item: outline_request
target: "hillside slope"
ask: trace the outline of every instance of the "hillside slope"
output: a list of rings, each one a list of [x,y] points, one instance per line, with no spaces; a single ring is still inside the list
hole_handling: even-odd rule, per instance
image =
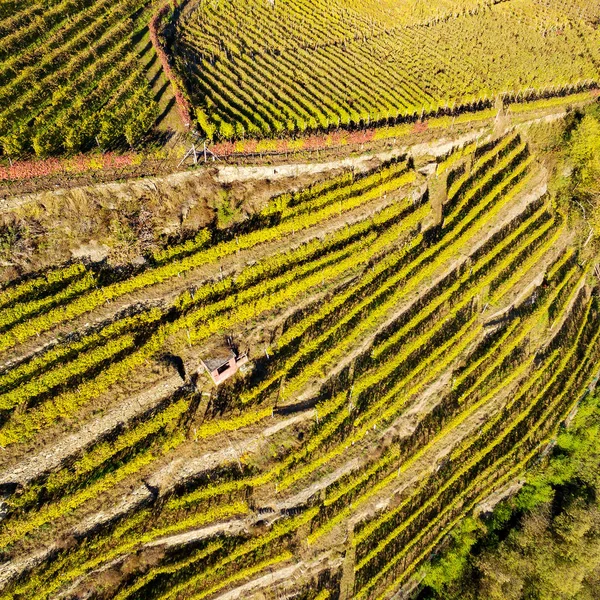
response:
[[[177,22],[172,47],[179,73],[186,80],[200,128],[210,138],[270,137],[301,133],[308,130],[395,123],[435,114],[451,114],[494,106],[497,95],[507,102],[520,102],[530,97],[542,97],[598,83],[600,63],[599,6],[586,0],[511,0],[500,2],[390,2],[362,1],[306,2],[295,0],[214,2],[190,0]]]
[[[0,293],[0,415],[0,483],[4,498],[0,535],[4,561],[0,567],[1,598],[273,598],[288,594],[303,598],[390,598],[415,572],[449,530],[480,501],[524,470],[546,445],[598,369],[600,307],[586,231],[575,213],[549,190],[548,171],[528,140],[515,130],[500,137],[468,144],[416,170],[412,157],[401,156],[359,176],[347,172],[298,191],[275,196],[262,211],[234,228],[204,229],[184,243],[155,252],[150,262],[128,271],[75,262],[8,284]],[[215,388],[201,362],[220,357],[226,344],[251,358],[236,375]]]
[[[3,166],[34,153],[41,157],[164,145],[196,131],[210,140],[295,137],[314,130],[364,127],[493,107],[498,96],[511,103],[598,87],[600,57],[599,10],[596,3],[585,0],[438,0],[426,3],[420,0],[307,3],[295,0],[183,0],[126,0],[116,3],[105,0],[8,0],[0,4],[0,144]]]

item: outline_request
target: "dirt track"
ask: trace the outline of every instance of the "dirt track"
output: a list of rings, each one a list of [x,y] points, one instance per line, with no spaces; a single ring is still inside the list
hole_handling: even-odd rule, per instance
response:
[[[363,171],[373,166],[371,162],[387,160],[399,154],[408,153],[415,157],[428,156],[436,157],[448,152],[452,146],[466,143],[489,134],[491,123],[486,123],[472,131],[454,138],[442,137],[433,141],[413,144],[400,144],[394,149],[381,152],[369,152],[367,147],[364,154],[333,160],[285,163],[276,165],[252,166],[240,166],[210,162],[206,166],[202,163],[199,168],[175,172],[166,175],[145,177],[141,179],[122,182],[102,183],[95,185],[95,189],[106,191],[117,197],[124,193],[129,195],[144,192],[155,187],[158,182],[176,185],[184,181],[205,177],[208,170],[212,173],[209,178],[219,183],[241,183],[254,180],[269,179],[274,181],[311,174],[327,173],[339,168],[352,168],[358,171]],[[46,191],[14,196],[0,200],[0,213],[7,212],[40,198]],[[563,108],[549,114],[521,121],[516,124],[516,128],[523,129],[537,123],[549,123],[564,118],[566,113]],[[67,190],[56,189],[52,193],[59,196],[68,191],[78,189],[74,187]]]
[[[341,169],[353,169],[358,172],[362,172],[397,156],[408,153],[415,157],[428,155],[433,157],[445,154],[454,146],[470,142],[487,134],[489,128],[485,127],[455,138],[441,138],[436,141],[411,145],[404,145],[382,152],[366,152],[357,156],[350,156],[345,158],[320,162],[300,162],[287,164],[256,166],[242,166],[214,163],[158,177],[149,177],[142,179],[123,182],[100,183],[95,188],[98,192],[105,191],[114,196],[142,194],[151,189],[158,183],[175,186],[189,180],[200,179],[212,180],[221,184],[240,183],[267,179],[274,181],[325,173]],[[0,202],[0,213],[9,211],[39,199],[45,192],[11,197]],[[58,197],[67,192],[57,189],[53,194]]]
[[[126,423],[137,416],[149,410],[171,394],[182,385],[181,379],[178,375],[162,381],[155,386],[131,398],[129,402],[123,405],[114,407],[103,416],[95,420],[86,422],[79,431],[62,439],[50,448],[46,447],[38,453],[28,456],[13,466],[5,468],[0,474],[0,484],[11,482],[18,482],[24,485],[42,474],[60,466],[64,460],[82,450],[96,439],[109,432],[122,423]]]

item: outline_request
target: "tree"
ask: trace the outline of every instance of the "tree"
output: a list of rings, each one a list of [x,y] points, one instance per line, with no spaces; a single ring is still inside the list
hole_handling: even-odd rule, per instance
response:
[[[600,440],[600,396],[589,397],[581,404],[572,426],[558,435],[557,444],[547,466],[542,465],[529,476],[527,484],[516,497],[500,503],[491,515],[484,518],[467,519],[453,534],[446,550],[427,567],[419,600],[597,600],[600,581]]]

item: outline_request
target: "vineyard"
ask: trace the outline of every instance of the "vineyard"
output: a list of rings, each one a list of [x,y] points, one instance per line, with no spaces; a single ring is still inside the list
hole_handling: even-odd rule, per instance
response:
[[[493,107],[499,97],[506,103],[519,104],[530,99],[543,98],[598,86],[600,59],[599,4],[585,0],[537,0],[421,2],[334,1],[305,3],[301,0],[251,1],[228,0],[221,2],[191,0],[176,23],[177,33],[172,46],[178,72],[185,76],[199,126],[208,138],[225,140],[295,135],[313,130],[413,122],[434,115],[453,115]]]
[[[524,133],[513,129],[502,135],[486,135],[423,164],[404,154],[365,172],[346,171],[303,188],[274,196],[262,210],[236,225],[202,229],[187,240],[165,247],[128,269],[111,269],[101,263],[75,261],[10,282],[0,290],[0,549],[0,598],[232,599],[237,598],[388,599],[410,582],[452,528],[491,494],[512,481],[537,460],[597,374],[600,361],[600,307],[590,239],[577,214],[550,192],[548,170]],[[250,358],[237,373],[216,387],[207,371],[226,346],[229,353]],[[364,16],[359,37],[376,34],[375,23]],[[477,10],[460,5],[473,19],[505,5]],[[334,28],[341,31],[354,16],[345,11]],[[503,10],[514,16],[517,3],[511,0]],[[319,30],[297,26],[298,37]],[[357,8],[368,16],[369,1]],[[454,18],[438,24],[454,28]]]
[[[51,0],[44,2],[29,0],[18,2],[9,0],[0,4],[0,143],[4,155],[14,157],[32,151],[41,156],[63,152],[72,153],[99,147],[104,150],[123,140],[129,145],[137,144],[157,120],[166,101],[172,94],[149,37],[148,25],[157,7],[155,2],[144,0],[126,0],[116,3],[103,0]]]
[[[0,4],[0,178],[42,175],[52,167],[19,159],[95,152],[101,164],[106,153],[164,145],[166,139],[184,139],[189,132],[221,144],[236,141],[254,146],[262,140],[279,140],[287,150],[304,146],[304,134],[360,130],[492,110],[499,102],[515,106],[598,89],[600,58],[599,7],[589,0],[438,0],[426,4],[420,0],[305,3],[301,0],[163,0],[124,0],[116,4],[103,0],[6,0]]]

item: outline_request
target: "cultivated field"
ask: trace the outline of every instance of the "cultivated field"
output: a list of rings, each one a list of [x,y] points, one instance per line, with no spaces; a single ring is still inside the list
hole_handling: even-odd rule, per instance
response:
[[[160,113],[158,101],[165,93],[169,96],[169,84],[162,72],[148,37],[148,25],[157,4],[146,0],[124,0],[117,2],[102,0],[50,0],[46,2],[31,0],[4,0],[0,5],[0,141],[3,153],[14,158],[31,151],[41,156],[58,152],[72,152],[96,146],[106,147],[122,139],[133,145],[154,124]],[[152,92],[153,84],[158,84],[158,91]]]
[[[82,599],[114,600],[388,600],[407,597],[449,545],[449,535],[520,487],[525,472],[547,454],[598,377],[600,324],[598,242],[600,3],[586,0],[0,0],[0,580],[0,600]]]
[[[600,34],[597,27],[600,6],[588,0],[537,0],[420,2],[334,1],[305,2],[301,0],[232,0],[220,2],[190,0],[177,20],[173,48],[179,73],[185,77],[200,128],[210,138],[272,137],[343,126],[360,126],[477,109],[493,107],[497,95],[514,102],[598,83],[600,59]]]
[[[548,190],[548,172],[523,134],[513,130],[501,136],[481,138],[424,165],[402,155],[367,173],[345,172],[305,188],[273,197],[262,211],[231,227],[204,229],[182,244],[168,246],[127,269],[109,269],[101,263],[74,262],[6,284],[0,293],[0,484],[3,497],[0,539],[4,562],[0,566],[0,598],[222,598],[387,599],[408,582],[457,521],[534,461],[598,370],[600,311],[587,230]],[[250,359],[237,374],[216,388],[199,362],[218,355],[226,341]],[[460,18],[482,19],[489,10],[517,11],[513,1]]]
[[[515,103],[598,87],[600,56],[599,7],[591,0],[437,0],[305,2],[301,0],[123,0],[117,3],[106,0],[3,0],[0,4],[0,147],[3,164],[34,153],[39,156],[139,147],[194,130],[211,141],[254,138],[295,137],[308,132],[389,124],[494,107],[498,98]]]

